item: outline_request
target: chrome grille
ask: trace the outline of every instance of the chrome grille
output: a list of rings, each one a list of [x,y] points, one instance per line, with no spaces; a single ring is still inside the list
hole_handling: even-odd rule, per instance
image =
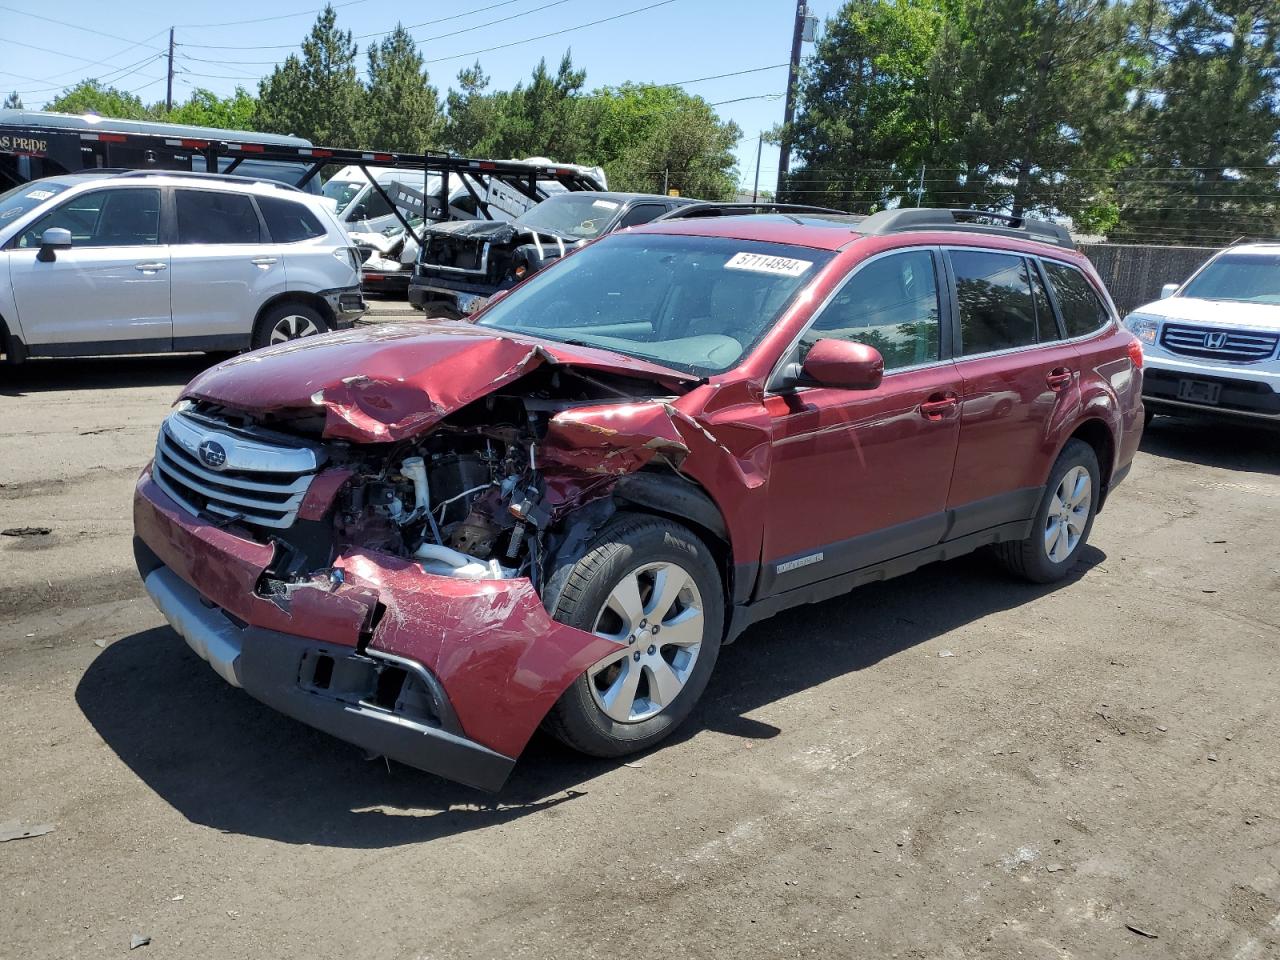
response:
[[[179,412],[168,417],[160,429],[152,475],[158,485],[191,513],[222,516],[265,527],[286,528],[294,523],[300,506],[319,465],[315,451],[307,448],[278,445],[215,426]]]
[[[1161,346],[1173,353],[1199,358],[1241,363],[1250,363],[1266,360],[1274,356],[1280,339],[1280,334],[1229,330],[1177,324],[1165,324],[1161,337]]]

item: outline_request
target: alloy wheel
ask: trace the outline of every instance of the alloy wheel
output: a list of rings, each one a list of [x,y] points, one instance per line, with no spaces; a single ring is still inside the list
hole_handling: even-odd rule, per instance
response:
[[[1089,519],[1092,499],[1092,481],[1088,470],[1082,466],[1075,466],[1064,475],[1050,502],[1044,533],[1044,547],[1046,555],[1053,563],[1063,563],[1079,545]]]
[[[688,683],[702,646],[705,622],[701,595],[690,573],[675,563],[658,562],[643,565],[625,575],[610,593],[596,617],[595,634],[626,645],[608,655],[588,670],[588,683],[597,706],[614,721],[635,724],[656,715],[671,704]]]
[[[269,341],[270,344],[278,344],[308,336],[319,334],[321,331],[314,321],[306,316],[291,314],[281,318],[272,329]]]

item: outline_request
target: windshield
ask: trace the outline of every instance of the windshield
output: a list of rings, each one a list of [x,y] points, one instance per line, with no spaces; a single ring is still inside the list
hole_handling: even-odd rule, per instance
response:
[[[1180,296],[1212,300],[1280,304],[1280,253],[1274,254],[1229,254],[1218,257],[1190,282]]]
[[[805,284],[811,281],[833,254],[804,247],[721,238],[643,234],[615,234],[574,254],[534,276],[484,312],[477,325],[577,344],[596,346],[704,376],[732,368],[757,344]]]
[[[517,225],[578,239],[593,239],[601,234],[613,219],[622,205],[617,201],[598,197],[589,192],[581,192],[551,197],[522,214],[512,222]]]
[[[45,180],[28,183],[0,194],[0,230],[7,223],[34,210],[48,200],[67,189],[67,184],[59,183]]]
[[[341,213],[361,191],[367,185],[367,181],[330,180],[324,186],[322,191],[323,195],[336,201],[336,212]]]

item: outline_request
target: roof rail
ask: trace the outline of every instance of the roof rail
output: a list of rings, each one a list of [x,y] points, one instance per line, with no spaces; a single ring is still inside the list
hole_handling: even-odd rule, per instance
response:
[[[1074,250],[1076,246],[1065,227],[1049,221],[978,210],[927,208],[908,208],[882,211],[870,216],[857,225],[857,232],[873,236],[912,231],[940,230],[968,232],[1036,240]],[[993,223],[975,222],[982,220],[997,222]]]
[[[697,202],[677,208],[659,219],[666,220],[707,217],[778,213],[785,214],[814,214],[850,216],[846,211],[808,205],[765,202],[760,203],[732,202],[723,203],[715,202]]]
[[[185,179],[193,179],[246,184],[260,184],[295,192],[302,192],[295,186],[265,177],[251,177],[242,175],[199,171],[192,171],[157,169],[124,170],[115,174],[116,178],[140,178],[170,176]]]

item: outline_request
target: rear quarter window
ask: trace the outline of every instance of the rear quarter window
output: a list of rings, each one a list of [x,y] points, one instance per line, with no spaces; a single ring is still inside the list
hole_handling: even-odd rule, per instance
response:
[[[325,235],[326,231],[316,215],[304,204],[295,201],[272,197],[258,197],[258,203],[273,242],[280,243],[292,243]]]
[[[1068,338],[1072,338],[1087,335],[1100,329],[1107,324],[1110,318],[1106,308],[1083,273],[1079,269],[1045,260],[1043,264],[1050,283],[1056,296]]]

